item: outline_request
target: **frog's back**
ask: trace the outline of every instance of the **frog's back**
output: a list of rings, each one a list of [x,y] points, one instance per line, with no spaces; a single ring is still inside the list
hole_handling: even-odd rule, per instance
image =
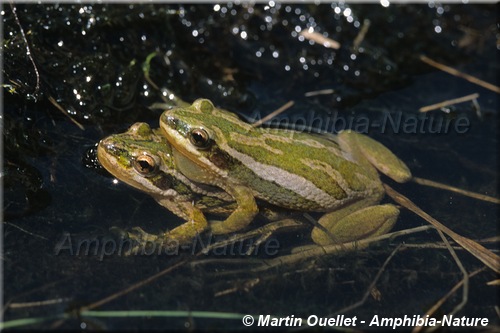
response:
[[[230,133],[231,150],[230,155],[238,161],[234,165],[232,177],[236,178],[255,190],[257,196],[278,205],[282,205],[295,209],[322,211],[327,211],[367,197],[379,196],[381,192],[381,185],[376,171],[371,167],[359,163],[351,156],[350,152],[342,150],[333,137],[325,137],[292,131],[260,128],[247,131],[234,131]]]
[[[207,173],[211,173],[211,179],[222,178],[226,184],[243,185],[253,191],[255,196],[278,206],[295,209],[314,211],[330,211],[368,197],[380,197],[383,192],[376,170],[371,166],[359,161],[348,149],[343,150],[335,140],[325,137],[281,129],[256,128],[238,118],[235,114],[216,108],[207,100],[196,100],[191,107],[174,110],[164,113],[160,123],[176,147],[204,167]],[[191,133],[196,133],[196,138],[190,137]],[[197,148],[193,148],[193,142],[197,143]]]

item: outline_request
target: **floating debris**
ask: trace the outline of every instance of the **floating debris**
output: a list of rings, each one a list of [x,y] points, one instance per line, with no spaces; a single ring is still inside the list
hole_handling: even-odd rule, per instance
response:
[[[334,40],[324,36],[323,35],[319,33],[314,31],[314,30],[311,26],[310,28],[306,30],[302,30],[299,34],[308,40],[311,40],[328,48],[337,49],[341,47],[340,43]]]

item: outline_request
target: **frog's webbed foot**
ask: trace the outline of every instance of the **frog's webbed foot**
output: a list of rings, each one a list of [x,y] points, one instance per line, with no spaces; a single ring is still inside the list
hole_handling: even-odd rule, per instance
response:
[[[150,234],[144,231],[141,227],[135,227],[128,231],[128,237],[132,240],[142,243],[150,242],[154,242],[158,240],[158,236],[156,235]]]
[[[207,229],[207,221],[202,211],[193,206],[190,202],[182,201],[177,202],[169,198],[162,198],[159,202],[165,207],[185,219],[184,223],[170,230],[156,234],[149,234],[139,227],[135,227],[129,230],[125,230],[115,227],[110,230],[120,237],[125,246],[120,246],[120,253],[127,255],[138,254],[142,255],[161,254],[175,254],[182,248],[190,243],[201,233]]]
[[[238,233],[226,239],[213,244],[205,248],[204,251],[207,252],[213,249],[230,245],[235,243],[244,241],[248,239],[258,237],[255,241],[251,242],[245,252],[246,256],[251,254],[264,242],[277,231],[279,231],[295,229],[304,227],[308,225],[296,219],[288,218],[271,222],[263,226],[244,233]],[[210,223],[221,223],[217,221],[210,221]]]
[[[170,230],[156,234],[150,234],[138,227],[136,227],[126,232],[125,236],[132,241],[133,245],[126,255],[135,254],[145,255],[158,254],[176,254],[180,250],[190,246],[198,235],[207,230],[207,221],[202,211],[194,206],[191,202],[185,201],[176,201],[171,198],[166,197],[158,200],[159,203],[185,220],[183,223]]]
[[[111,230],[121,241],[120,254],[127,256],[141,254],[152,254],[162,250],[168,248],[168,244],[164,244],[163,240],[157,235],[152,234],[145,232],[141,227],[135,227],[129,230],[124,230],[120,228],[116,227],[112,227]]]
[[[134,228],[129,231],[115,226],[110,228],[111,233],[113,234],[120,243],[119,254],[123,255],[128,256],[134,253],[133,250],[137,251],[139,244],[142,243],[142,238],[147,238],[146,235],[153,236],[148,234],[140,228]]]

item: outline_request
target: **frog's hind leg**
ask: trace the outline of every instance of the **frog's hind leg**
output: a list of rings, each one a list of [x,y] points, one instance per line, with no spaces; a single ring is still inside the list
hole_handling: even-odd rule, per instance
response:
[[[347,130],[348,131],[343,131],[338,134],[338,141],[342,148],[347,151],[352,151],[356,150],[364,156],[369,163],[377,169],[377,170],[398,182],[403,183],[410,180],[412,176],[410,171],[404,162],[403,162],[388,149],[383,145],[367,136],[353,131]]]
[[[324,215],[319,221],[320,227],[314,227],[311,236],[312,240],[317,244],[322,246],[350,242],[371,237],[382,235],[390,231],[396,222],[399,215],[399,209],[395,206],[391,204],[364,207],[358,210],[349,209],[349,208]]]

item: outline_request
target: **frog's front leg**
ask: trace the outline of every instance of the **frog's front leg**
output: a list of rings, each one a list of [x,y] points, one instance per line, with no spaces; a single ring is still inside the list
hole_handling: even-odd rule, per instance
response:
[[[321,227],[315,227],[311,234],[312,240],[317,244],[322,246],[350,242],[376,236],[382,235],[390,231],[396,222],[399,214],[399,209],[395,206],[391,204],[377,205],[360,208],[361,205],[354,205],[354,207],[347,207],[334,212],[328,213],[321,217],[318,222]]]
[[[177,198],[166,197],[156,199],[160,204],[185,220],[183,224],[169,231],[155,235],[147,233],[140,228],[135,228],[128,234],[130,239],[138,243],[128,253],[138,253],[139,250],[145,247],[161,246],[165,249],[172,249],[190,242],[199,234],[206,230],[208,226],[207,221],[202,211],[197,208],[190,202],[186,201],[182,201]]]
[[[241,230],[249,224],[258,212],[258,207],[256,203],[253,191],[248,187],[230,182],[223,179],[219,179],[218,175],[215,175],[209,171],[202,168],[181,153],[177,149],[173,149],[173,154],[176,165],[186,177],[194,181],[219,187],[233,197],[236,201],[237,207],[228,217],[225,221],[211,223],[211,229],[214,234],[225,234]]]
[[[258,209],[253,192],[247,187],[237,185],[228,187],[224,186],[223,189],[233,196],[237,204],[237,208],[223,221],[218,221],[210,224],[213,234],[225,234],[241,230],[251,222],[258,212]]]

